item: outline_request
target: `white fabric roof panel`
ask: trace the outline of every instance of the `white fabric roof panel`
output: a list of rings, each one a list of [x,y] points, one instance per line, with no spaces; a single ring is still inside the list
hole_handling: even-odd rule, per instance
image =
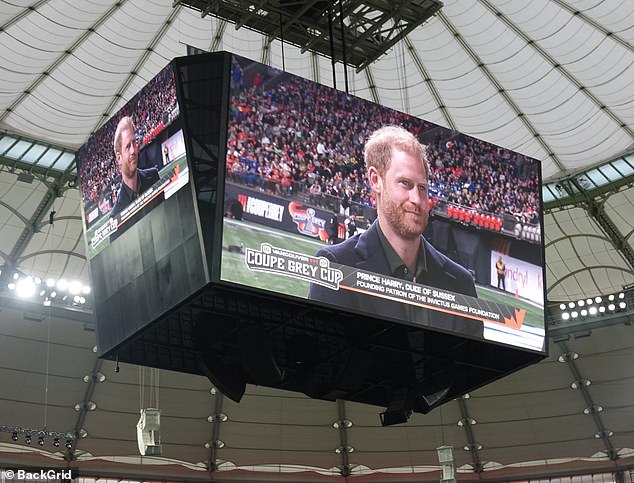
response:
[[[569,208],[564,210],[553,212],[545,219],[546,264],[548,288],[548,295],[551,300],[572,300],[600,295],[622,290],[623,286],[634,282],[634,274],[622,255],[614,246],[595,220],[583,208]]]
[[[542,160],[544,180],[557,180],[632,151],[634,138],[634,2],[615,0],[539,0],[532,2],[489,0],[446,0],[442,11],[362,73],[349,69],[350,92],[443,125],[453,124],[466,133]],[[2,1],[0,11],[0,128],[11,136],[0,138],[1,155],[21,134],[56,145],[46,152],[21,141],[5,156],[8,164],[17,158],[62,172],[71,163],[72,153],[59,158],[63,146],[75,149],[175,56],[186,55],[186,46],[229,51],[256,60],[266,58],[261,34],[229,24],[221,31],[222,21],[164,1],[54,0],[35,2]],[[553,358],[474,392],[463,404],[477,424],[471,427],[483,462],[511,463],[588,456],[606,450],[591,416],[582,413],[587,403],[581,393],[570,388],[574,377],[568,365],[554,362],[565,348],[552,342]],[[230,418],[219,426],[219,436],[226,446],[213,452],[217,458],[241,465],[299,465],[338,475],[340,434],[331,424],[339,417],[337,405],[287,393],[249,386],[240,405],[224,398],[221,410]],[[77,190],[68,190],[52,204],[58,219],[49,227],[46,212],[34,221],[39,229],[20,248],[17,243],[49,188],[36,178],[31,184],[22,183],[2,165],[0,177],[0,259],[19,248],[18,269],[33,276],[88,280]],[[579,206],[551,210],[545,217],[548,295],[551,300],[572,300],[619,291],[634,280],[634,271],[618,241],[612,240],[589,211]],[[472,464],[467,432],[456,424],[463,416],[456,401],[426,415],[414,415],[408,425],[380,429],[377,408],[351,403],[345,405],[346,417],[354,423],[345,436],[356,451],[348,456],[350,464],[410,472],[413,466],[437,467],[436,446],[452,443],[459,465]],[[582,354],[575,362],[582,376],[593,381],[587,389],[594,403],[604,407],[601,417],[616,449],[634,448],[631,372],[634,342],[631,327],[594,328],[590,337],[568,340],[569,348]],[[9,384],[0,394],[2,423],[28,425],[43,418],[42,387],[46,323],[22,319],[22,312],[4,309],[0,313],[0,377]],[[134,427],[138,419],[139,397],[138,369],[123,365],[119,374],[108,360],[100,367],[107,380],[94,386],[95,411],[88,412],[83,425],[90,435],[77,443],[78,454],[121,457],[137,454]],[[208,461],[213,451],[202,446],[212,438],[213,425],[207,421],[217,403],[206,378],[161,372],[164,456],[194,464]],[[51,430],[73,431],[80,415],[72,407],[83,400],[88,385],[81,379],[95,368],[94,333],[83,329],[82,323],[53,319],[48,417]],[[602,198],[605,215],[630,248],[634,245],[632,213],[634,190],[626,188]],[[283,52],[287,71],[333,85],[331,60],[286,45]],[[283,64],[280,40],[268,44],[270,64],[280,69]],[[343,67],[336,64],[337,88],[344,90]],[[601,168],[612,180],[632,173]],[[0,443],[11,443],[9,434],[0,432]]]

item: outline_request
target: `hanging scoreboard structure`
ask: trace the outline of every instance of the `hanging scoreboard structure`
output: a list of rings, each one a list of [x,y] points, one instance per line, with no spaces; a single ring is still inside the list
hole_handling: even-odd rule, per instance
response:
[[[405,422],[413,410],[421,413],[546,357],[547,335],[544,318],[544,256],[539,162],[520,154],[235,55],[224,52],[176,58],[83,145],[78,154],[86,244],[92,275],[100,357],[207,376],[227,396],[239,402],[249,382],[299,392],[315,398],[352,400],[388,408],[382,414],[383,425]],[[421,238],[426,254],[421,277],[400,277],[386,270],[385,245],[379,243],[375,194],[367,180],[363,147],[371,132],[386,125],[400,125],[425,145],[430,168],[427,194],[428,221]],[[362,261],[332,255],[354,246],[372,248]],[[530,230],[531,238],[517,236]]]

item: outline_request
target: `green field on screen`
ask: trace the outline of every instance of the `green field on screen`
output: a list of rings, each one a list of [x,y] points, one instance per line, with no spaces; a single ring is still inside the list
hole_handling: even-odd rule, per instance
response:
[[[249,271],[246,267],[243,253],[230,252],[227,248],[231,245],[260,250],[261,243],[268,243],[277,247],[313,256],[324,243],[301,236],[292,234],[246,221],[240,222],[229,219],[224,222],[222,254],[222,279],[252,287],[272,291],[303,298],[307,298],[309,283],[294,278],[261,272]],[[478,298],[527,310],[525,322],[536,327],[543,327],[543,310],[533,304],[523,300],[517,299],[511,294],[476,285]]]

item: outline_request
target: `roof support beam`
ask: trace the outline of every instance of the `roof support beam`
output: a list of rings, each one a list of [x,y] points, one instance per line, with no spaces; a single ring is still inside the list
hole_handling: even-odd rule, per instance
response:
[[[504,88],[495,77],[485,64],[457,30],[442,10],[437,13],[438,17],[460,45],[497,91],[520,120],[541,146],[554,163],[563,173],[567,170],[554,151],[546,142],[526,116]]]
[[[216,387],[216,390],[212,426],[212,433],[211,440],[209,444],[209,461],[208,466],[210,475],[218,469],[218,462],[217,454],[219,449],[217,442],[219,441],[220,431],[220,427],[223,421],[222,421],[220,416],[222,411],[224,396]]]
[[[217,51],[222,44],[223,37],[227,26],[227,21],[222,19],[218,19],[218,23],[215,34],[210,44],[209,48],[209,52],[213,52]]]
[[[0,27],[0,32],[1,32],[7,29],[12,25],[20,20],[38,9],[50,0],[40,0],[25,8],[19,13],[13,17],[4,22]]]
[[[170,13],[154,36],[133,68],[119,88],[109,104],[91,131],[91,135],[95,133],[111,116],[114,108],[122,97],[133,80],[138,74],[138,72],[144,64],[159,42],[182,8],[179,4]]]
[[[585,402],[587,408],[595,423],[600,439],[602,439],[606,447],[607,456],[614,461],[618,459],[619,457],[616,450],[611,442],[609,434],[604,425],[598,411],[594,411],[595,404],[591,397],[586,385],[584,383],[584,379],[581,375],[575,362],[574,358],[569,356],[570,352],[565,341],[558,342],[562,349],[562,353],[573,375],[575,382],[577,380],[578,388]]]
[[[479,0],[484,5],[511,30],[522,39],[564,77],[572,84],[587,98],[592,101],[594,105],[609,116],[615,124],[627,133],[632,140],[634,140],[634,132],[623,119],[618,116],[594,95],[587,87],[583,85],[566,69],[541,47],[535,40],[531,38],[487,0]]]
[[[588,198],[594,199],[608,196],[617,192],[622,188],[626,187],[630,188],[634,186],[634,174],[632,174],[618,179],[597,188],[584,189],[583,192],[579,193],[566,189],[568,196],[545,203],[544,206],[545,211],[548,212],[558,208],[563,208],[569,206],[574,206],[583,203]],[[569,180],[561,180],[555,184],[563,189],[565,184]],[[577,178],[581,176],[581,174],[574,177]]]
[[[457,129],[456,125],[451,116],[425,66],[410,38],[407,35],[403,40],[410,56],[418,69],[440,111],[445,119],[447,125],[451,130],[456,131]]]
[[[89,382],[87,387],[74,430],[72,445],[65,454],[64,459],[68,461],[75,461],[75,451],[77,446],[77,442],[80,437],[80,431],[84,424],[88,411],[88,403],[91,401],[94,390],[98,380],[98,374],[100,371],[103,363],[103,359],[96,358]]]
[[[337,401],[339,430],[340,444],[341,451],[340,452],[341,459],[340,474],[346,478],[351,475],[351,467],[349,463],[346,420],[345,400],[338,399]]]
[[[20,258],[33,236],[37,231],[38,227],[53,205],[56,198],[61,196],[61,187],[63,183],[57,182],[51,185],[30,219],[28,221],[7,259],[4,266],[12,270],[16,269]]]
[[[35,79],[0,115],[0,123],[4,121],[16,108],[20,104],[59,66],[69,57],[73,54],[76,49],[102,24],[111,17],[111,15],[123,5],[126,0],[120,0],[112,5],[97,21],[88,28],[60,55],[49,65]]]
[[[370,65],[364,71],[372,99],[375,103],[380,104],[381,103],[377,87],[374,78]]]
[[[582,196],[584,208],[592,218],[594,218],[604,231],[617,251],[623,256],[628,263],[630,270],[634,270],[634,251],[625,238],[605,211],[604,206],[604,200],[591,198],[588,194],[575,178],[570,179],[561,183],[562,187],[571,195],[578,193]]]
[[[468,447],[471,454],[473,468],[476,473],[480,473],[484,471],[483,464],[479,456],[478,449],[478,444],[475,439],[471,423],[472,419],[469,416],[466,404],[466,401],[464,397],[459,397],[457,401],[459,405],[462,418],[463,427],[466,433],[468,442]]]
[[[587,23],[597,30],[603,33],[605,36],[610,38],[625,48],[634,53],[634,46],[625,40],[615,32],[610,31],[603,26],[572,6],[561,0],[550,0],[561,8],[568,11],[576,17]]]

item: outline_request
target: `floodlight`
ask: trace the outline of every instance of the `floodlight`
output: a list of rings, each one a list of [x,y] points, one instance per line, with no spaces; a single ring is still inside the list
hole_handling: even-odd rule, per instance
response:
[[[577,318],[579,314],[578,313],[577,311],[573,311],[571,314],[572,319],[573,318]]]
[[[587,316],[588,312],[586,309],[582,309],[584,310],[581,310],[581,316],[585,316],[583,317]]]
[[[615,305],[611,303],[611,304],[608,305],[608,309],[611,311],[614,311],[616,307],[615,306]]]
[[[16,285],[16,293],[18,297],[24,298],[28,298],[34,295],[35,291],[35,285],[31,277],[27,277],[19,280]]]
[[[74,280],[69,283],[68,288],[68,289],[71,294],[75,295],[80,293],[82,289],[82,285],[79,281],[75,280]]]
[[[570,314],[568,312],[564,312],[563,314],[562,312],[562,319],[564,320],[568,320],[570,318]]]
[[[68,282],[64,279],[59,279],[56,285],[58,290],[62,291],[66,291],[68,288]]]
[[[597,309],[596,307],[591,307],[589,310],[589,314],[592,315],[596,315],[598,310]]]
[[[566,309],[566,304],[562,303],[561,305],[560,303],[560,310],[562,310],[562,311]]]

